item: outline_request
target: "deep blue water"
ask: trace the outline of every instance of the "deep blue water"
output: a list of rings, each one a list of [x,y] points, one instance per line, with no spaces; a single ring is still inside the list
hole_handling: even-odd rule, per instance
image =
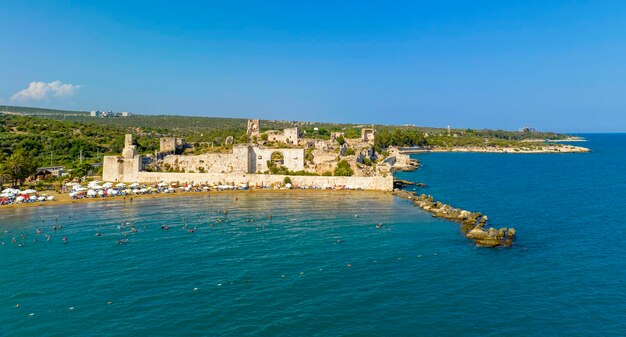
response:
[[[0,278],[0,336],[317,336],[516,335],[553,336],[626,335],[626,250],[623,243],[626,232],[626,135],[586,135],[593,153],[526,155],[443,153],[418,155],[424,166],[416,172],[398,174],[403,178],[427,183],[421,191],[452,205],[485,213],[496,226],[516,227],[519,237],[514,247],[503,249],[476,248],[460,234],[457,224],[434,218],[401,199],[379,193],[303,193],[295,192],[198,195],[194,197],[110,202],[0,210]],[[116,240],[124,238],[117,226],[128,220],[138,228],[138,233],[127,233],[128,244],[118,245]],[[53,237],[49,242],[35,232],[38,227]],[[52,224],[63,224],[63,229],[52,234]],[[198,227],[193,234],[180,227]],[[168,231],[160,229],[161,224],[173,225]],[[229,208],[227,217],[216,211]],[[385,229],[375,229],[378,222],[385,224]],[[25,247],[11,243],[12,236]]]

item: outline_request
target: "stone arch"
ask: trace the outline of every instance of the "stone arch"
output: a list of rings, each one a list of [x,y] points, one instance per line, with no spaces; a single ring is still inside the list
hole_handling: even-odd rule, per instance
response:
[[[271,153],[270,160],[274,166],[280,166],[284,165],[285,159],[285,154],[281,151],[275,151]]]

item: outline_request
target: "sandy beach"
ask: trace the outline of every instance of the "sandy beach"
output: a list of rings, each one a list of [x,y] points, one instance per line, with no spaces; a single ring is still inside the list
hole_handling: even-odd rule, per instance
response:
[[[378,191],[372,190],[348,190],[316,189],[250,189],[246,190],[239,190],[203,191],[199,192],[189,191],[183,191],[171,193],[135,194],[137,195],[117,196],[74,199],[69,197],[68,193],[44,192],[49,196],[54,196],[55,200],[51,201],[24,203],[17,203],[0,206],[0,212],[17,208],[40,207],[50,207],[71,204],[94,203],[100,202],[109,203],[130,202],[131,200],[150,199],[158,199],[184,197],[195,197],[209,195],[241,194],[280,193],[305,193],[309,194],[324,193],[359,194],[359,195],[368,194],[390,194],[391,192]]]

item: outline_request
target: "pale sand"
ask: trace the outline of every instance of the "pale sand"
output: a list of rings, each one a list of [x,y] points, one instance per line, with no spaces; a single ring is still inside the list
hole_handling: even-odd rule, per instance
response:
[[[307,193],[311,194],[318,193],[329,193],[356,194],[362,195],[366,194],[373,195],[379,195],[390,194],[392,192],[371,190],[334,190],[312,189],[252,189],[248,190],[235,190],[213,191],[191,192],[162,193],[108,197],[87,198],[79,199],[71,199],[67,193],[60,194],[56,192],[42,192],[41,194],[51,195],[55,197],[54,201],[12,204],[0,206],[0,211],[18,208],[29,207],[36,207],[57,206],[71,204],[77,204],[98,202],[111,203],[129,202],[132,197],[133,200],[142,199],[156,199],[178,197],[190,197],[211,195],[238,194],[255,193],[253,194],[264,193]]]

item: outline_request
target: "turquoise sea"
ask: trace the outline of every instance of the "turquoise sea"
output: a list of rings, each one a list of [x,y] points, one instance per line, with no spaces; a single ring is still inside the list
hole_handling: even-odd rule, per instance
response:
[[[0,210],[0,289],[0,336],[497,336],[626,336],[626,134],[588,135],[586,144],[593,153],[524,155],[440,153],[418,155],[424,166],[416,172],[397,174],[402,178],[427,183],[422,191],[454,206],[486,213],[494,225],[517,228],[518,239],[514,247],[498,249],[476,248],[460,234],[457,224],[433,218],[407,201],[382,193],[295,192],[220,194],[110,202]],[[127,221],[136,227],[136,234],[127,227],[118,228]],[[64,228],[52,232],[53,224]]]

